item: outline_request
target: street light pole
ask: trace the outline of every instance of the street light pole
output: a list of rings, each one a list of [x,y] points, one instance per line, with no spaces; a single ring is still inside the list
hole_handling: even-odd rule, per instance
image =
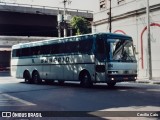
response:
[[[148,46],[148,57],[147,55],[148,61],[148,73],[149,77],[148,75],[150,81],[152,78],[152,62],[151,49],[151,45],[150,32],[150,15],[149,17],[150,12],[149,5],[149,0],[147,0],[147,5],[146,9],[147,17],[147,32]]]

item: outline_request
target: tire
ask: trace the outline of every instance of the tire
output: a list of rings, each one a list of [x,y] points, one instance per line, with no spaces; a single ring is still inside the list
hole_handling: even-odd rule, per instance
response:
[[[111,82],[107,83],[108,87],[114,87],[116,84],[116,82]]]
[[[80,83],[82,87],[88,88],[92,86],[93,84],[91,80],[91,77],[89,73],[85,71],[86,72],[81,73],[79,78],[81,83]]]
[[[28,71],[25,71],[24,76],[25,83],[31,84],[32,82],[30,75]]]
[[[42,80],[41,80],[38,72],[36,70],[34,73],[33,71],[32,79],[35,85],[36,84],[41,84],[42,82]]]

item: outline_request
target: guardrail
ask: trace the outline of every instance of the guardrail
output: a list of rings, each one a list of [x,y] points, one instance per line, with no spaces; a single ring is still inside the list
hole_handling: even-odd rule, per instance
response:
[[[21,7],[35,8],[49,9],[60,10],[64,10],[64,8],[58,7],[44,6],[38,5],[24,4],[13,3],[5,2],[1,2],[0,0],[0,5],[12,6]],[[93,11],[88,10],[84,10],[76,9],[66,8],[66,10],[70,11],[83,12],[89,13],[93,13]]]

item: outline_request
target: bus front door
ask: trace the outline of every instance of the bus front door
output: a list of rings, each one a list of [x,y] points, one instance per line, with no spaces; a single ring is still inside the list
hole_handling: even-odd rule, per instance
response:
[[[99,82],[105,82],[106,80],[106,47],[104,38],[101,37],[97,37],[96,42],[96,53],[95,58],[96,56],[95,61],[95,71],[96,73],[95,72],[96,77],[96,81]]]

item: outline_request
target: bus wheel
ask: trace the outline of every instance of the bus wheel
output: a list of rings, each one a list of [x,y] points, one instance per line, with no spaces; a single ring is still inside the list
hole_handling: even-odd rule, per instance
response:
[[[83,72],[81,73],[79,78],[81,83],[80,83],[82,87],[86,87],[87,88],[92,86],[93,84],[91,80],[91,77],[89,73],[87,72]]]
[[[116,84],[116,82],[110,82],[106,84],[110,87],[114,87]]]
[[[36,71],[34,72],[33,73],[32,78],[34,83],[37,84],[43,83],[42,82],[42,80],[41,80],[38,72]]]
[[[28,71],[25,71],[24,74],[24,78],[25,82],[31,84],[32,82],[30,75]]]

